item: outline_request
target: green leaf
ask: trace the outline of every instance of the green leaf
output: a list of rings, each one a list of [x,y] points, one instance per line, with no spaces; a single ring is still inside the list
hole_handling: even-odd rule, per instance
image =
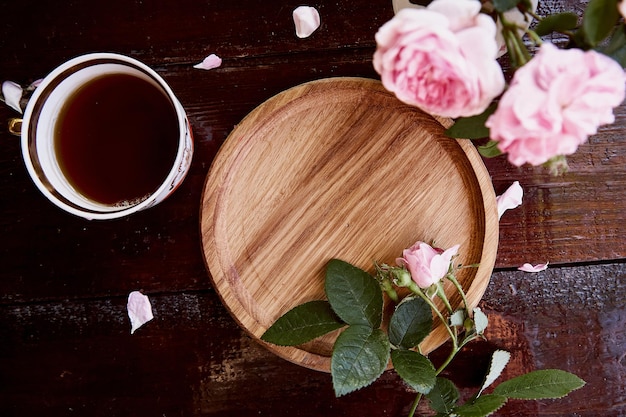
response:
[[[262,335],[261,339],[267,342],[283,346],[293,346],[301,344],[340,328],[345,325],[335,314],[327,301],[318,300],[305,303],[294,308],[289,311],[282,316]]]
[[[488,319],[487,315],[485,315],[479,307],[477,307],[473,309],[475,329],[477,334],[483,334],[486,329],[488,325]]]
[[[397,307],[390,320],[389,329],[389,338],[392,345],[403,348],[410,349],[416,346],[431,332],[433,321],[431,308],[424,300],[419,297],[406,297]]]
[[[366,272],[346,262],[336,259],[328,262],[326,274],[325,287],[326,294],[332,308],[341,320],[351,325],[366,325],[372,328],[380,327],[382,320],[383,300],[382,291],[377,280]]]
[[[509,361],[511,356],[509,352],[502,350],[497,350],[493,353],[492,357],[489,370],[485,378],[485,380],[478,394],[479,395],[499,377]]]
[[[506,381],[497,386],[492,393],[516,399],[537,399],[560,398],[568,394],[574,390],[582,387],[586,382],[573,374],[557,369],[550,369],[548,370],[540,370],[531,372]]]
[[[368,326],[357,325],[349,327],[339,335],[334,345],[331,360],[331,371],[334,390],[337,397],[344,395],[371,384],[384,372],[389,361],[390,347],[386,334],[380,329],[372,329]]]
[[[436,371],[431,361],[420,353],[410,350],[392,350],[391,357],[395,370],[398,374],[410,387],[423,394],[429,393],[435,385],[436,381]]]
[[[453,125],[445,131],[446,135],[453,138],[464,139],[479,139],[489,137],[489,129],[484,125],[490,115],[494,113],[497,108],[497,104],[493,103],[481,114],[474,116],[457,119]]]
[[[426,396],[430,401],[431,408],[437,412],[447,414],[451,412],[455,407],[460,395],[455,385],[449,380],[445,378],[438,377],[434,387]]]
[[[618,62],[622,67],[626,67],[626,28],[624,24],[620,24],[615,30],[612,36],[610,41],[606,47],[600,49],[600,53],[601,52],[612,58]]]
[[[477,398],[472,401],[455,408],[454,410],[454,414],[460,417],[482,417],[487,416],[498,410],[506,403],[507,399],[505,396],[497,395],[486,395]]]
[[[517,7],[518,3],[520,3],[520,0],[493,0],[493,4],[496,10],[496,11],[504,13],[505,12],[512,9]]]
[[[575,13],[567,12],[554,14],[545,17],[538,23],[534,30],[540,36],[545,36],[554,32],[562,32],[572,30],[576,28],[578,24],[578,17]]]
[[[585,39],[590,46],[595,46],[605,39],[611,32],[616,24],[620,16],[617,5],[617,0],[590,0],[583,15],[582,27]]]
[[[449,322],[450,320],[450,325],[453,326],[460,327],[464,325],[465,319],[465,310],[461,309],[454,311],[454,313],[450,316]]]
[[[498,141],[490,140],[490,141],[483,145],[477,146],[477,149],[479,153],[483,156],[487,158],[490,158],[498,156],[502,154],[502,153],[498,146]]]

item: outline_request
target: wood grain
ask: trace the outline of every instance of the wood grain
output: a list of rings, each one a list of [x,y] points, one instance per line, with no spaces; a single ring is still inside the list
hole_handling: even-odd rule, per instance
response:
[[[324,267],[330,259],[340,258],[372,273],[374,261],[393,264],[402,251],[418,240],[435,241],[443,248],[461,244],[458,263],[465,265],[480,264],[478,268],[463,269],[458,276],[473,307],[478,303],[487,284],[495,261],[498,238],[498,224],[495,196],[488,174],[474,148],[466,141],[455,141],[444,136],[442,122],[399,102],[376,81],[360,78],[333,78],[303,84],[279,94],[260,105],[235,128],[216,158],[205,187],[201,215],[203,248],[215,287],[234,317],[249,333],[258,338],[282,313],[306,301],[323,298]],[[297,348],[268,347],[288,359],[312,368],[329,371],[334,334]],[[420,347],[429,353],[447,338],[443,326],[436,326],[435,331]],[[450,285],[452,303],[461,302]]]
[[[255,342],[236,325],[213,290],[156,294],[150,294],[156,318],[131,336],[123,296],[72,302],[64,301],[0,306],[0,330],[3,335],[0,356],[0,414],[11,417],[87,415],[97,417],[144,415],[234,417],[244,415],[314,417],[324,414],[341,417],[406,416],[415,394],[391,371],[385,372],[380,380],[371,386],[339,399],[334,397],[330,376],[285,361]],[[616,264],[556,268],[532,275],[517,271],[495,271],[480,305],[491,320],[486,342],[472,342],[452,364],[446,376],[454,379],[466,399],[480,387],[491,353],[496,349],[508,349],[513,355],[506,369],[504,379],[532,370],[551,367],[573,371],[587,382],[585,387],[558,401],[511,401],[494,416],[538,417],[543,416],[619,417],[625,414],[626,384],[624,345],[626,338],[626,306],[621,302],[626,296],[626,265]],[[448,346],[444,345],[430,356],[436,363],[444,359]],[[425,406],[419,412],[427,416]]]
[[[33,82],[70,57],[104,50],[126,54],[151,65],[172,87],[188,113],[197,145],[191,170],[181,187],[165,203],[137,215],[111,222],[88,222],[61,212],[36,191],[23,166],[18,140],[6,132],[5,121],[17,114],[0,104],[0,352],[0,415],[8,417],[105,416],[201,416],[222,417],[248,415],[283,417],[353,416],[406,416],[414,394],[390,371],[373,385],[343,398],[335,398],[329,375],[290,363],[261,346],[238,326],[216,293],[206,269],[199,226],[199,209],[207,173],[217,152],[237,124],[258,105],[281,91],[308,81],[339,76],[378,78],[371,64],[376,30],[393,15],[390,0],[353,1],[315,0],[323,25],[309,39],[296,39],[290,14],[299,1],[140,0],[70,1],[0,0],[0,81]],[[616,108],[616,124],[602,128],[570,158],[570,173],[554,179],[542,167],[512,167],[503,157],[484,160],[497,195],[518,179],[525,191],[523,206],[507,212],[501,219],[497,266],[481,305],[491,318],[489,342],[472,344],[454,365],[455,378],[465,398],[477,390],[491,351],[506,348],[514,354],[507,376],[548,366],[572,371],[587,381],[587,386],[562,400],[535,402],[511,401],[494,416],[539,416],[620,417],[626,415],[626,312],[623,301],[626,296],[626,140],[626,105]],[[142,289],[154,303],[155,319],[131,336],[125,303],[129,291]],[[571,10],[580,15],[588,0],[541,0],[538,14]],[[223,57],[222,67],[206,72],[191,67],[211,52]],[[522,262],[551,262],[548,271],[531,275],[512,270]],[[445,345],[430,354],[434,360],[445,354]]]

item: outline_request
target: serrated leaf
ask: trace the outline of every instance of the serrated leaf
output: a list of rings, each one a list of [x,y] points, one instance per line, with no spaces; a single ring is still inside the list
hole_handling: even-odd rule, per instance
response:
[[[410,387],[423,394],[427,394],[434,388],[436,381],[436,371],[431,361],[426,357],[416,351],[408,350],[392,350],[391,357],[394,368],[398,374]]]
[[[517,4],[520,3],[520,0],[493,0],[493,4],[496,11],[504,13],[505,12],[517,7]]]
[[[382,321],[383,299],[382,291],[377,280],[366,272],[342,260],[334,259],[327,264],[325,287],[325,292],[332,308],[341,320],[351,325],[366,325],[372,328],[379,328]]]
[[[431,308],[424,300],[419,297],[406,297],[397,307],[390,320],[389,329],[389,338],[391,343],[395,346],[410,349],[416,346],[431,332],[433,321]]]
[[[368,326],[357,325],[349,327],[340,334],[334,345],[331,360],[331,372],[334,390],[337,397],[344,395],[369,385],[377,379],[385,370],[389,360],[390,352],[390,345],[386,335],[381,329],[372,329]]]
[[[502,350],[496,350],[492,355],[492,357],[489,370],[485,378],[485,380],[478,394],[479,395],[499,377],[509,361],[511,356],[509,352]]]
[[[295,346],[309,341],[330,332],[345,326],[345,325],[335,314],[327,301],[318,300],[305,303],[290,310],[273,323],[262,336],[261,339],[270,343],[283,346]]]
[[[485,315],[479,307],[477,307],[473,309],[474,321],[475,329],[477,334],[483,334],[486,329],[488,325],[488,319],[487,315]]]
[[[436,411],[448,415],[455,407],[460,395],[458,390],[452,382],[446,378],[438,377],[434,387],[426,396],[429,399],[431,408]]]
[[[589,45],[594,46],[598,44],[602,41],[610,34],[617,22],[620,16],[617,5],[617,0],[590,0],[583,15],[582,29],[586,40]]]
[[[549,15],[540,20],[534,30],[540,36],[545,36],[554,32],[560,32],[572,30],[576,28],[578,24],[578,17],[575,13],[567,12]]]
[[[556,369],[534,371],[511,379],[500,384],[494,389],[493,394],[506,396],[506,397],[518,399],[537,399],[560,398],[568,394],[574,390],[582,387],[586,382],[573,374]]]
[[[481,417],[488,416],[502,407],[506,403],[507,399],[505,396],[497,395],[484,395],[486,396],[479,397],[472,401],[455,408],[453,413],[459,417]]]
[[[481,114],[474,116],[461,118],[457,119],[453,125],[445,131],[445,134],[450,137],[460,139],[479,139],[489,137],[489,130],[485,125],[485,123],[491,114],[493,114],[497,108],[497,104],[493,103]]]
[[[490,158],[495,157],[501,155],[502,153],[498,146],[498,141],[491,140],[483,145],[477,146],[478,151],[483,157]]]
[[[626,67],[626,28],[624,24],[620,24],[615,30],[607,46],[599,50],[603,53],[612,58],[619,63],[622,67]]]

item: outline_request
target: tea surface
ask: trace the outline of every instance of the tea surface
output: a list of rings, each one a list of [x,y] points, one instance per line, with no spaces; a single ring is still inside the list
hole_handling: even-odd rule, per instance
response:
[[[76,191],[96,202],[108,205],[122,205],[145,199],[160,186],[173,166],[177,151],[179,132],[175,108],[165,93],[147,81],[129,74],[105,74],[84,85],[69,98],[61,110],[55,129],[55,149],[61,170]]]

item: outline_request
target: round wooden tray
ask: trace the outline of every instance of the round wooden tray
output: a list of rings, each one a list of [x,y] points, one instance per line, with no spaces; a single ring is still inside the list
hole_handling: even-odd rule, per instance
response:
[[[434,118],[399,101],[377,81],[359,78],[332,78],[306,83],[278,94],[257,107],[233,130],[216,157],[206,180],[201,207],[201,230],[204,256],[216,291],[238,324],[257,340],[274,321],[288,310],[308,300],[325,299],[323,287],[325,266],[330,259],[339,258],[373,273],[373,261],[392,264],[402,251],[418,240],[432,242],[444,248],[460,243],[459,262],[465,265],[480,263],[479,268],[465,268],[458,277],[474,307],[480,300],[488,283],[494,265],[498,243],[498,220],[493,185],[480,157],[470,141],[449,139],[443,130],[451,121]],[[270,350],[291,361],[313,369],[329,372],[334,333],[297,347],[281,347],[265,344]],[[424,352],[430,352],[446,340],[445,330],[439,324],[421,346]],[[452,297],[452,303],[460,303],[459,297]]]

